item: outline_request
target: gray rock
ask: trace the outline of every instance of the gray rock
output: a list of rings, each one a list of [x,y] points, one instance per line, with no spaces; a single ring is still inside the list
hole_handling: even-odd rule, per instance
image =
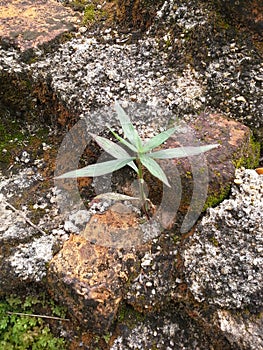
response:
[[[262,333],[263,328],[262,317],[263,277],[262,273],[263,255],[263,176],[258,174],[253,170],[236,170],[236,177],[229,199],[222,202],[218,207],[209,209],[194,233],[187,241],[182,252],[185,278],[191,292],[196,301],[208,306],[212,310],[214,327],[218,327],[236,349],[261,349],[263,344]]]
[[[262,306],[263,282],[261,267],[263,263],[263,177],[259,175],[253,170],[237,170],[235,184],[232,188],[230,199],[223,201],[218,207],[209,209],[207,214],[203,218],[192,237],[188,241],[182,254],[184,260],[185,276],[191,291],[197,301],[202,301],[228,309],[235,308],[251,308],[254,312]]]

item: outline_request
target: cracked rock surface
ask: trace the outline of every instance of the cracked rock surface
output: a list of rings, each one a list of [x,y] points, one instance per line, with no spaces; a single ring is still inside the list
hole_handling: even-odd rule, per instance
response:
[[[261,268],[263,261],[263,178],[253,170],[237,170],[235,184],[232,188],[230,198],[224,201],[218,207],[209,209],[207,214],[199,224],[194,234],[187,243],[183,252],[186,279],[189,284],[190,289],[196,299],[228,309],[235,308],[248,308],[255,312],[262,308],[263,286],[263,281]]]

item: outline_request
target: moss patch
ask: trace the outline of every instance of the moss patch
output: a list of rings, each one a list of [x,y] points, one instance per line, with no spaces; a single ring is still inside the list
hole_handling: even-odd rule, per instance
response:
[[[123,303],[119,310],[118,317],[117,316],[118,325],[123,324],[121,325],[125,325],[132,329],[133,328],[139,323],[137,322],[142,322],[145,320],[146,316],[143,314],[137,311],[131,306]]]
[[[29,152],[34,159],[37,158],[37,152],[39,152],[40,146],[42,142],[47,142],[48,134],[48,129],[44,128],[40,129],[33,133],[30,132],[21,126],[21,122],[15,119],[10,120],[3,118],[0,122],[0,169],[5,172],[7,168],[15,162],[15,158],[20,155],[23,150]]]
[[[247,148],[252,150],[248,153],[244,152],[244,156],[233,161],[235,168],[239,168],[243,166],[243,167],[247,168],[252,169],[258,166],[260,157],[260,144],[257,140],[256,142],[253,136],[250,137],[250,143],[249,141],[250,146],[251,147]]]
[[[30,349],[39,350],[61,350],[66,349],[66,344],[65,340],[52,334],[49,324],[45,318],[23,315],[26,314],[38,314],[42,311],[45,315],[62,318],[65,318],[65,310],[55,305],[48,297],[43,293],[37,296],[28,296],[21,298],[14,294],[9,296],[4,299],[0,299],[0,349],[11,350],[15,349],[24,350]],[[57,320],[56,320],[56,322],[62,322]]]

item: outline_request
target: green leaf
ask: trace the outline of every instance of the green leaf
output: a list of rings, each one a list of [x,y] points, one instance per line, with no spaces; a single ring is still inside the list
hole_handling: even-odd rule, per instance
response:
[[[121,159],[130,157],[129,153],[117,144],[106,138],[90,133],[90,134],[95,140],[101,148],[114,157],[118,159]],[[138,172],[138,169],[134,162],[133,161],[127,164],[129,165],[129,166],[137,172]]]
[[[134,152],[136,153],[138,152],[137,148],[127,141],[120,136],[116,133],[110,128],[109,129],[112,133],[116,139],[129,148]]]
[[[107,193],[103,193],[98,195],[93,199],[105,199],[117,201],[132,200],[136,200],[140,199],[137,197],[133,197],[118,193],[113,192],[109,192]]]
[[[83,168],[76,170],[71,171],[56,177],[54,178],[58,179],[67,178],[88,177],[92,177],[99,176],[114,172],[115,171],[123,167],[136,158],[134,157],[129,157],[127,158],[119,159],[115,160],[107,161],[106,162],[93,164]]]
[[[169,187],[170,187],[170,185],[166,176],[164,172],[157,162],[155,161],[147,155],[141,154],[139,158],[141,162],[149,171],[149,172],[160,180],[166,185]]]
[[[137,131],[131,122],[129,117],[128,116],[117,101],[115,103],[115,109],[117,113],[119,121],[120,121],[124,134],[127,138],[137,149],[137,150],[141,150],[142,148],[142,141]]]
[[[219,146],[219,144],[214,144],[210,145],[194,147],[190,146],[186,147],[182,147],[167,149],[154,152],[147,154],[152,158],[157,159],[161,159],[178,158],[187,157],[191,156],[198,155],[205,152],[210,150]]]
[[[147,152],[156,147],[160,145],[164,142],[175,132],[176,128],[174,127],[160,133],[152,138],[143,145],[143,152]]]

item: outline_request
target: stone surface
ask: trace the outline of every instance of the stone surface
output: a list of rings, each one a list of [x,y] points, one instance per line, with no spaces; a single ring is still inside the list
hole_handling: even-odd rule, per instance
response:
[[[220,122],[223,114],[249,125],[259,140],[263,140],[262,107],[262,61],[260,53],[248,38],[231,27],[225,17],[218,15],[206,0],[175,0],[171,1],[121,1],[117,4],[123,13],[119,13],[120,22],[126,29],[118,33],[115,26],[94,31],[84,30],[56,49],[48,45],[48,51],[37,49],[33,60],[26,60],[19,49],[28,51],[29,40],[17,41],[12,48],[7,40],[1,40],[0,57],[0,118],[12,128],[14,119],[23,128],[34,133],[37,125],[48,125],[54,137],[49,155],[34,163],[34,154],[23,140],[23,154],[18,154],[16,141],[12,150],[5,150],[11,157],[7,175],[21,171],[21,164],[27,161],[35,167],[46,177],[53,176],[55,152],[63,137],[58,130],[62,124],[66,131],[81,117],[86,120],[85,126],[95,125],[104,132],[106,122],[117,125],[110,108],[115,98],[129,108],[131,101],[138,103],[131,108],[131,115],[142,135],[149,137],[178,118],[192,124],[204,110],[216,112]],[[238,232],[237,237],[250,243],[232,259],[230,249],[226,250],[229,264],[243,260],[234,272],[242,305],[230,295],[234,284],[229,283],[231,275],[225,275],[215,266],[209,270],[200,256],[195,259],[207,273],[206,277],[193,266],[193,275],[188,271],[189,290],[184,278],[180,253],[182,243],[180,234],[176,228],[172,233],[155,238],[147,250],[135,254],[136,267],[129,282],[123,275],[118,281],[117,275],[127,267],[120,267],[121,256],[116,257],[110,248],[93,246],[81,237],[76,237],[69,242],[76,243],[76,257],[68,244],[66,255],[68,268],[64,269],[62,255],[53,260],[54,278],[49,277],[51,292],[68,305],[73,319],[81,326],[84,317],[78,307],[78,300],[96,323],[104,319],[102,327],[94,324],[97,332],[107,329],[117,313],[121,317],[120,304],[147,314],[153,312],[158,322],[159,308],[164,309],[172,298],[177,306],[175,318],[171,314],[155,326],[153,317],[149,322],[139,322],[141,315],[136,314],[133,324],[114,333],[111,342],[117,337],[115,347],[123,348],[158,345],[158,341],[167,348],[175,345],[191,349],[212,343],[215,349],[248,349],[254,345],[262,348],[260,315],[252,316],[251,311],[260,309],[257,297],[262,292],[247,277],[252,269],[259,278],[258,266],[250,262],[260,242],[256,236]],[[44,284],[48,260],[61,248],[62,235],[67,240],[66,230],[78,230],[79,216],[88,221],[89,216],[78,210],[71,212],[68,218],[59,219],[55,194],[38,191],[36,187],[24,187],[31,181],[28,175],[15,186],[8,182],[1,190],[8,199],[46,231],[46,235],[32,229],[7,208],[1,205],[1,218],[4,223],[1,231],[1,292],[9,292],[23,284]],[[246,155],[249,133],[241,125],[237,130],[230,122],[226,135],[220,134],[216,122],[210,128],[217,137],[225,140],[225,147],[235,150],[243,136],[245,141],[240,153]],[[87,247],[89,253],[96,258],[95,271],[91,280],[84,275],[86,258],[81,260],[78,247]],[[112,266],[102,268],[98,290],[92,290],[100,257],[103,262],[105,252],[112,252]],[[195,295],[191,283],[197,274],[212,293],[200,303],[205,293],[199,285]],[[107,282],[113,281],[113,291],[103,289],[104,270]],[[232,174],[232,167],[226,159],[227,168],[222,165],[222,173]],[[255,215],[252,195],[250,205],[243,211]],[[85,304],[85,296],[77,293],[87,287],[89,304]],[[213,253],[217,240],[208,243],[208,253]],[[132,32],[128,31],[124,20],[127,12]],[[222,339],[227,336],[228,341],[214,345],[217,336]],[[251,221],[236,221],[236,226],[249,225]],[[31,32],[32,48],[36,43],[37,35]],[[211,164],[222,158],[220,154],[215,157],[211,155]],[[239,242],[231,242],[230,246],[234,253]],[[203,246],[198,231],[197,249]],[[149,29],[144,37],[137,29]],[[210,342],[203,334],[202,329],[212,337]],[[156,112],[149,117],[147,106]],[[113,265],[117,270],[116,275],[110,275]],[[214,277],[219,278],[219,295]],[[117,290],[115,299],[113,292],[119,285],[123,290]],[[50,188],[50,182],[44,182],[43,187]],[[105,297],[106,303],[102,306],[100,297]],[[238,217],[240,210],[230,210]],[[208,135],[204,142],[215,140]],[[56,290],[59,277],[61,281],[60,289]],[[97,239],[100,232],[99,228],[93,238]],[[194,332],[186,333],[185,325]],[[235,185],[243,185],[238,177]],[[91,185],[88,179],[82,188]],[[194,258],[198,251],[192,250],[191,254]],[[243,312],[242,302],[248,309]],[[215,256],[208,255],[212,263]],[[204,235],[205,244],[210,239]],[[26,33],[23,39],[31,39]],[[201,129],[205,122],[201,117]],[[88,336],[96,342],[97,337]],[[37,152],[42,148],[35,145]],[[187,185],[192,179],[185,179]],[[67,281],[65,271],[70,275]],[[190,206],[186,203],[184,211]]]
[[[139,216],[130,208],[121,203],[116,203],[110,207],[105,213],[93,215],[89,221],[82,235],[89,241],[95,244],[105,246],[119,248],[131,248],[140,245],[144,242],[142,229],[140,229]]]
[[[61,5],[60,3],[54,0],[42,1],[44,0],[28,0],[24,1],[14,0],[3,0],[0,4],[0,42],[17,46],[22,51],[34,48],[41,45],[50,43],[55,39],[62,35],[72,31],[79,21],[77,14]]]
[[[40,174],[30,169],[26,169],[8,179],[1,179],[0,184],[0,218],[1,222],[0,233],[0,296],[5,295],[27,286],[31,283],[37,284],[42,283],[46,276],[47,272],[47,264],[52,258],[55,252],[68,237],[65,231],[59,228],[60,218],[57,211],[48,200],[52,198],[50,192],[46,194],[47,198],[39,198],[34,202],[39,193],[44,194],[44,192],[38,189],[38,184],[42,179]],[[21,207],[19,200],[26,192],[30,197]],[[31,212],[35,210],[35,218],[32,219],[37,225],[30,220]],[[36,222],[37,212],[42,212],[42,218]],[[34,204],[34,208],[30,210],[28,208],[30,200]]]
[[[246,313],[240,315],[240,313],[236,314],[228,310],[218,310],[216,317],[219,320],[216,322],[229,341],[233,347],[246,350],[257,350],[263,348],[263,339],[262,335],[263,325],[263,321],[262,314],[256,315],[251,314],[249,315]]]
[[[230,1],[222,0],[215,0],[221,10],[223,15],[230,18],[235,23],[241,22],[244,25],[251,30],[255,31],[262,36],[263,26],[263,5],[261,0],[242,0],[238,2],[234,1],[235,0]]]
[[[125,286],[137,271],[139,266],[137,261],[137,257],[132,252],[122,253],[113,249],[92,244],[82,237],[72,235],[69,240],[65,243],[63,248],[53,259],[49,264],[48,281],[48,287],[52,296],[66,306],[73,319],[77,320],[83,329],[87,328],[97,333],[106,333],[114,321],[125,290]]]
[[[171,227],[176,223],[177,227],[182,226],[182,231],[187,232],[193,225],[201,213],[203,209],[217,204],[227,195],[235,176],[235,167],[245,166],[254,168],[258,163],[259,155],[259,147],[255,146],[251,138],[252,136],[251,131],[247,127],[236,121],[227,119],[221,115],[214,115],[202,115],[192,123],[185,125],[169,139],[166,142],[161,148],[172,148],[180,146],[196,146],[214,144],[219,144],[220,146],[201,155],[192,157],[176,159],[161,160],[160,163],[170,182],[171,188],[163,192],[161,211],[165,221],[163,224],[167,227]],[[162,186],[158,188],[158,183],[152,185],[152,191],[150,190],[149,196],[153,203],[158,203],[162,190]],[[182,216],[187,215],[182,224]]]
[[[187,239],[181,252],[183,260],[183,267],[185,279],[195,299],[212,309],[216,308],[216,323],[231,343],[239,349],[256,349],[262,347],[262,302],[263,280],[262,276],[263,250],[263,177],[252,170],[238,170],[230,198],[222,202],[218,207],[208,210],[193,234]]]
[[[197,227],[196,231],[187,243],[183,253],[185,268],[185,273],[190,289],[197,300],[202,301],[206,300],[207,303],[217,305],[223,308],[245,308],[257,313],[262,307],[263,280],[260,266],[263,262],[263,226],[263,177],[252,170],[239,171],[239,170],[229,199],[224,201],[217,207],[213,209],[209,209],[208,213]]]

